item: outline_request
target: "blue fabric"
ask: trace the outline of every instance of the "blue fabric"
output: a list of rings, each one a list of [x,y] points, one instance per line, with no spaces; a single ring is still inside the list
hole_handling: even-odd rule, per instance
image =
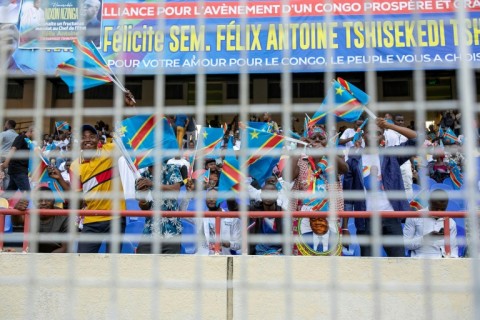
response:
[[[403,155],[401,156],[384,156],[380,157],[381,167],[381,174],[383,178],[383,186],[388,196],[388,191],[405,191],[400,166],[410,159],[410,155]],[[363,174],[361,168],[361,155],[349,155],[349,159],[346,161],[350,169],[348,173],[344,175],[343,188],[345,190],[364,190]],[[389,199],[390,203],[395,211],[409,211],[410,207],[405,195],[405,199]],[[345,203],[352,205],[355,211],[362,211],[366,210],[366,205],[365,200],[346,200]],[[361,231],[366,229],[366,218],[356,218],[355,223],[357,230]],[[396,147],[391,148],[399,148],[415,146],[417,140],[409,140]]]
[[[180,115],[176,115],[175,124],[177,126],[184,127],[186,123],[187,117],[186,115],[178,114]]]

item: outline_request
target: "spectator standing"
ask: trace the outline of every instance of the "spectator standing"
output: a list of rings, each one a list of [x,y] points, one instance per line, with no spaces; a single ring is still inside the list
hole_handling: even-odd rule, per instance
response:
[[[145,223],[143,234],[143,238],[137,249],[138,254],[152,253],[153,245],[152,241],[154,234],[158,235],[162,239],[166,239],[170,242],[161,243],[161,248],[160,253],[165,254],[177,254],[181,253],[181,240],[182,226],[180,218],[151,217],[147,217]],[[154,167],[149,167],[146,171],[142,173],[142,177],[136,181],[137,198],[139,201],[139,207],[143,210],[177,211],[179,207],[177,199],[179,194],[163,197],[161,202],[145,194],[150,194],[154,186]],[[177,166],[172,164],[162,164],[159,171],[161,175],[161,184],[160,188],[162,192],[178,193],[183,183],[182,176]]]
[[[360,153],[364,149],[358,148],[356,153],[351,152],[347,161],[349,170],[344,176],[343,187],[344,190],[356,190],[366,191],[365,200],[345,201],[350,205],[346,207],[346,211],[372,211],[376,210],[383,211],[409,211],[410,207],[406,197],[400,199],[397,197],[390,199],[388,195],[388,191],[404,192],[405,188],[402,180],[400,166],[411,158],[409,155],[384,155]],[[416,133],[412,130],[389,123],[384,118],[377,118],[376,122],[378,127],[375,135],[377,147],[385,144],[384,129],[395,130],[409,139],[395,148],[399,148],[415,146]],[[381,218],[381,229],[382,235],[403,236],[400,219],[394,218]],[[369,218],[355,218],[355,225],[357,229],[357,235],[371,235],[371,222]],[[403,245],[383,246],[388,256],[403,257],[405,254]],[[370,245],[361,245],[361,256],[371,256],[372,254]],[[366,139],[367,147],[370,139]],[[374,184],[378,184],[375,189]]]
[[[269,112],[265,112],[263,115],[263,121],[267,123],[270,127],[270,131],[274,133],[279,133],[279,128],[278,124],[274,121],[273,120],[270,113]]]
[[[360,127],[363,124],[364,120],[363,116],[356,121],[355,120],[354,126],[353,128],[349,128],[345,129],[340,137],[339,141],[339,145],[342,145],[346,147],[346,148],[350,148],[354,146],[353,141],[356,132]],[[362,143],[362,147],[366,146],[364,145],[366,144]]]
[[[118,160],[113,157],[115,146],[112,142],[99,146],[99,136],[97,130],[91,125],[86,124],[82,126],[81,148],[82,154],[81,158],[73,161],[70,167],[71,174],[77,177],[80,184],[78,191],[83,190],[84,209],[91,210],[114,210],[114,197],[112,194],[115,189],[115,183],[118,183],[120,187],[119,191],[123,193],[122,187],[119,178],[118,170],[116,170]],[[82,234],[107,234],[111,232],[114,220],[114,216],[88,216],[84,218]],[[103,241],[90,241],[88,242],[79,242],[78,249],[78,253],[97,253]],[[70,184],[64,180],[59,170],[53,167],[49,167],[49,173],[50,177],[57,179],[65,191],[71,190]],[[119,198],[118,210],[125,210],[126,206],[124,196]],[[120,218],[120,232],[123,234],[125,230],[125,218]],[[108,242],[106,246],[106,251],[110,253],[110,245]]]
[[[461,133],[462,135],[461,128],[461,112],[459,111],[454,111],[453,113],[455,116],[454,128],[454,132],[457,136],[458,137]]]
[[[411,161],[409,159],[401,166],[402,178],[404,185],[405,191],[409,200],[413,197],[413,188],[412,186],[413,182],[413,178]],[[386,144],[387,147],[394,147],[406,142],[409,139],[397,131],[393,130],[386,129],[384,132]],[[405,127],[404,115],[396,114],[393,118],[393,123],[397,126],[401,127]]]
[[[187,127],[189,123],[189,119],[186,115],[182,114],[179,114],[174,117],[176,129],[177,140],[179,149],[182,150],[183,148],[184,141],[184,137],[186,130]]]
[[[187,142],[187,146],[192,140],[196,145],[196,130],[197,130],[196,126],[196,122],[193,116],[194,115],[189,115],[187,121],[186,130]]]
[[[14,120],[6,120],[4,127],[4,131],[0,133],[0,163],[3,163],[6,159],[7,155],[10,150],[15,139],[19,134],[15,131],[16,123]],[[3,182],[0,186],[3,191],[8,187],[9,179],[8,170],[3,170],[4,175]]]
[[[5,161],[0,166],[0,170],[3,171],[8,167],[8,173],[10,177],[9,183],[6,190],[14,192],[18,190],[25,191],[30,191],[30,185],[28,176],[29,154],[30,149],[26,139],[33,140],[34,127],[30,126],[25,133],[17,136],[13,142],[9,152],[6,157]]]

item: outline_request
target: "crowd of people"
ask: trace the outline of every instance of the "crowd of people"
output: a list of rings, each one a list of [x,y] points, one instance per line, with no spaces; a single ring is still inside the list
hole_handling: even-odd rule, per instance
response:
[[[293,152],[280,167],[278,163],[265,181],[257,181],[256,176],[242,179],[249,197],[245,207],[250,211],[327,211],[331,208],[336,211],[411,211],[419,193],[418,187],[425,178],[435,182],[424,188],[432,192],[422,210],[446,211],[449,203],[449,194],[444,181],[451,177],[451,172],[462,173],[462,167],[460,113],[454,111],[443,114],[438,126],[427,128],[425,141],[418,141],[414,122],[405,127],[403,115],[397,114],[371,119],[372,123],[365,125],[367,118],[361,117],[349,128],[329,134],[323,125],[306,126],[303,132],[297,132],[299,146],[307,145],[302,152]],[[223,173],[223,158],[205,155],[205,162],[201,166],[192,164],[191,155],[197,147],[200,136],[193,116],[177,115],[168,119],[176,136],[180,152],[177,156],[142,170],[140,177],[134,175],[124,158],[114,159],[116,144],[111,139],[109,126],[101,121],[94,125],[83,125],[76,138],[69,131],[47,134],[39,145],[44,156],[49,160],[48,173],[66,192],[72,190],[83,192],[82,201],[78,208],[88,210],[125,210],[133,200],[134,207],[147,211],[239,211],[242,202],[234,197],[225,199],[219,196],[220,181]],[[216,220],[212,218],[192,218],[184,219],[154,215],[146,218],[141,239],[136,249],[136,253],[162,253],[177,254],[182,252],[182,236],[185,223],[193,224],[201,240],[194,250],[197,254],[238,254],[242,252],[260,255],[292,254],[297,255],[352,255],[353,237],[352,231],[359,237],[369,237],[373,234],[372,220],[367,218],[343,219],[317,217],[291,219],[266,217],[249,219],[248,235],[261,235],[258,241],[242,241],[241,218],[221,218],[220,235],[216,234]],[[398,242],[382,246],[388,257],[459,257],[456,222],[450,218],[450,253],[446,250],[443,225],[444,218],[420,218],[381,218],[380,233],[386,236],[398,236]],[[5,192],[30,191],[32,186],[28,171],[28,158],[16,156],[19,151],[31,149],[27,141],[33,140],[34,126],[18,136],[15,130],[15,121],[8,120],[0,136],[3,185]],[[125,233],[126,219],[115,216],[87,216],[77,221],[76,225],[82,234],[111,234],[114,223],[118,223],[120,233]],[[55,203],[53,192],[41,184],[33,186],[42,192],[40,199],[33,205],[40,209],[74,208],[74,203]],[[68,217],[45,217],[40,218],[39,232],[67,232]],[[235,151],[241,147],[241,125],[235,117],[230,124],[225,126],[225,136],[221,143],[226,147],[230,138]],[[81,253],[98,253],[103,241],[82,241],[74,251]],[[41,252],[64,252],[68,249],[64,243],[42,244],[37,248]],[[268,124],[268,130],[275,135],[284,133],[266,112],[260,120]],[[22,212],[32,207],[25,192],[13,206]],[[332,158],[319,151],[328,147],[334,140],[342,151]],[[360,243],[358,254],[362,256],[378,255],[370,244]],[[429,147],[428,158],[422,159],[410,151],[414,147]],[[71,150],[75,140],[80,144],[81,158],[71,161]],[[111,195],[116,185],[120,185],[125,196],[117,199]],[[395,148],[399,153],[378,153],[379,148]],[[285,248],[285,238],[293,239],[292,248]],[[215,249],[216,236],[220,238],[221,252]],[[221,126],[215,119],[209,125]],[[81,184],[75,187],[70,181],[77,181]],[[16,224],[22,224],[23,220],[17,218]],[[106,252],[113,251],[107,243]],[[371,127],[376,131],[369,135]],[[248,248],[241,247],[247,242]],[[454,144],[457,148],[449,149]]]

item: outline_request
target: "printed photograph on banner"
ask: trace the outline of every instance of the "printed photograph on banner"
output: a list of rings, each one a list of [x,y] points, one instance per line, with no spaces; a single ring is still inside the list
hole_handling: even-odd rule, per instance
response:
[[[296,250],[293,251],[298,255],[341,255],[342,249],[341,237],[339,231],[339,224],[337,220],[317,217],[319,218],[302,218],[297,221],[296,226],[294,224],[294,234],[299,235],[299,240],[296,244]]]
[[[21,5],[22,0],[1,0],[0,3],[0,24],[17,24],[18,22]]]
[[[37,0],[24,0],[22,6],[20,18],[20,43],[19,47],[22,49],[40,49],[38,48],[50,49],[71,48],[72,40],[78,38],[83,34],[86,41],[93,41],[97,47],[100,45],[101,10],[102,4],[100,0],[61,0],[57,1]]]
[[[7,67],[12,74],[17,72],[22,73],[18,63],[15,60],[13,56],[18,47],[19,37],[19,32],[17,26],[19,19],[20,10],[22,1],[20,0],[0,0],[0,45],[3,50],[5,50],[6,56],[3,67]]]

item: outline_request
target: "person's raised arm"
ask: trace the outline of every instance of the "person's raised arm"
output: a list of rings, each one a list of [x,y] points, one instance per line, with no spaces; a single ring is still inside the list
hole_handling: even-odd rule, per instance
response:
[[[416,139],[418,134],[414,131],[406,127],[402,127],[388,122],[385,119],[381,118],[377,118],[376,121],[377,126],[383,129],[389,129],[397,132],[401,134],[407,138],[408,139]]]
[[[69,191],[71,190],[70,183],[64,180],[64,179],[59,169],[54,166],[48,166],[47,170],[48,172],[49,177],[56,180],[60,184],[64,191]]]

